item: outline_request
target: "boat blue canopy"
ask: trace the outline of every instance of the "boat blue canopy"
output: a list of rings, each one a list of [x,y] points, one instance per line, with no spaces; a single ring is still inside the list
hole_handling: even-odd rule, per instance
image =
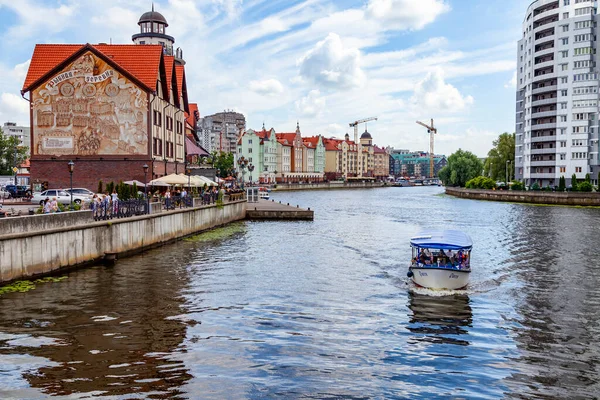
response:
[[[440,230],[436,231],[423,231],[411,239],[411,246],[421,248],[430,248],[448,250],[469,250],[473,247],[472,239],[466,234],[457,230]]]

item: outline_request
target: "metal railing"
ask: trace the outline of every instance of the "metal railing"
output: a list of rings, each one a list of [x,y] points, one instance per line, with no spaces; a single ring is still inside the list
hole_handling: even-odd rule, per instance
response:
[[[93,203],[90,207],[93,213],[93,217],[95,221],[103,220],[107,220],[115,218],[126,218],[139,215],[149,214],[149,204],[147,200],[143,199],[135,199],[133,200],[121,200],[110,203],[112,202]]]

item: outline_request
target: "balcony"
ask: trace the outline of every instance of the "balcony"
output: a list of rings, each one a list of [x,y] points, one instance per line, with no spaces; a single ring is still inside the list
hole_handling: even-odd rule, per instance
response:
[[[532,95],[534,95],[549,92],[556,92],[558,87],[557,85],[548,85],[550,86],[539,87],[535,89],[532,90]]]
[[[557,114],[557,110],[551,110],[547,111],[532,113],[531,116],[532,119],[536,118],[551,117],[555,117]]]
[[[532,179],[554,179],[556,178],[556,174],[554,173],[532,173],[528,176]]]
[[[530,152],[531,155],[550,154],[556,154],[556,151],[557,149],[553,147],[553,148],[534,149],[531,149]]]
[[[531,161],[530,164],[531,167],[552,167],[556,166],[556,160],[548,160],[546,161]]]
[[[555,40],[556,36],[554,28],[550,28],[545,31],[541,31],[537,34],[536,34],[534,38],[536,42],[544,43],[545,41],[554,40]]]
[[[531,137],[530,141],[532,142],[530,143],[539,143],[550,142],[554,142],[558,139],[556,139],[556,135],[548,135],[550,136],[545,136]]]
[[[551,47],[550,47],[538,50],[535,50],[535,56],[538,57],[547,56],[545,55],[553,54],[555,51],[555,47],[553,46]]]
[[[531,130],[537,130],[556,129],[557,124],[555,123],[557,122],[554,122],[550,123],[545,123],[533,125],[531,126]]]
[[[554,15],[551,15],[545,18],[538,18],[538,19],[534,24],[533,32],[535,33],[535,32],[546,29],[550,26],[548,25],[551,24],[558,22],[558,14]],[[537,23],[537,26],[534,25]],[[548,14],[550,14],[549,11]]]
[[[541,61],[534,64],[534,68],[537,70],[538,69],[552,67],[555,65],[555,60],[553,59],[548,59],[550,60]]]
[[[531,103],[532,107],[540,106],[545,105],[555,104],[558,102],[558,98],[557,97],[553,97],[553,98],[542,99],[540,100],[536,100]]]
[[[538,82],[549,79],[558,77],[556,72],[548,72],[550,73],[541,74],[533,77],[532,79],[532,83]],[[553,62],[552,60],[551,65],[554,65],[554,61]]]

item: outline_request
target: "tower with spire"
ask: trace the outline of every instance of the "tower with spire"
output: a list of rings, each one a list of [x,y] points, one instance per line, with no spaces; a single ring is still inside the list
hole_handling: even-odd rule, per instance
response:
[[[163,46],[164,55],[174,56],[176,62],[182,65],[185,65],[181,48],[174,49],[175,39],[171,36],[166,34],[166,28],[169,26],[165,17],[154,9],[154,4],[152,4],[152,10],[143,14],[138,21],[138,25],[140,28],[140,32],[132,36],[132,41],[136,44],[140,45],[151,44],[159,44]]]

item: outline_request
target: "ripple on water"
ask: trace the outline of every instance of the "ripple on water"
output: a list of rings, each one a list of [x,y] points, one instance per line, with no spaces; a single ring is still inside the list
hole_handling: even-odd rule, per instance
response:
[[[247,222],[125,259],[112,268],[96,267],[73,272],[67,280],[26,293],[10,293],[0,298],[0,334],[0,398],[40,398],[44,396],[127,398],[416,398],[541,399],[596,398],[600,392],[598,376],[600,321],[600,274],[595,249],[600,210],[532,206],[473,201],[440,196],[441,189],[424,187],[330,192],[271,193],[276,199],[316,210],[314,223]],[[465,291],[432,291],[414,286],[406,277],[410,237],[424,228],[458,228],[470,234],[474,242],[471,281]]]

